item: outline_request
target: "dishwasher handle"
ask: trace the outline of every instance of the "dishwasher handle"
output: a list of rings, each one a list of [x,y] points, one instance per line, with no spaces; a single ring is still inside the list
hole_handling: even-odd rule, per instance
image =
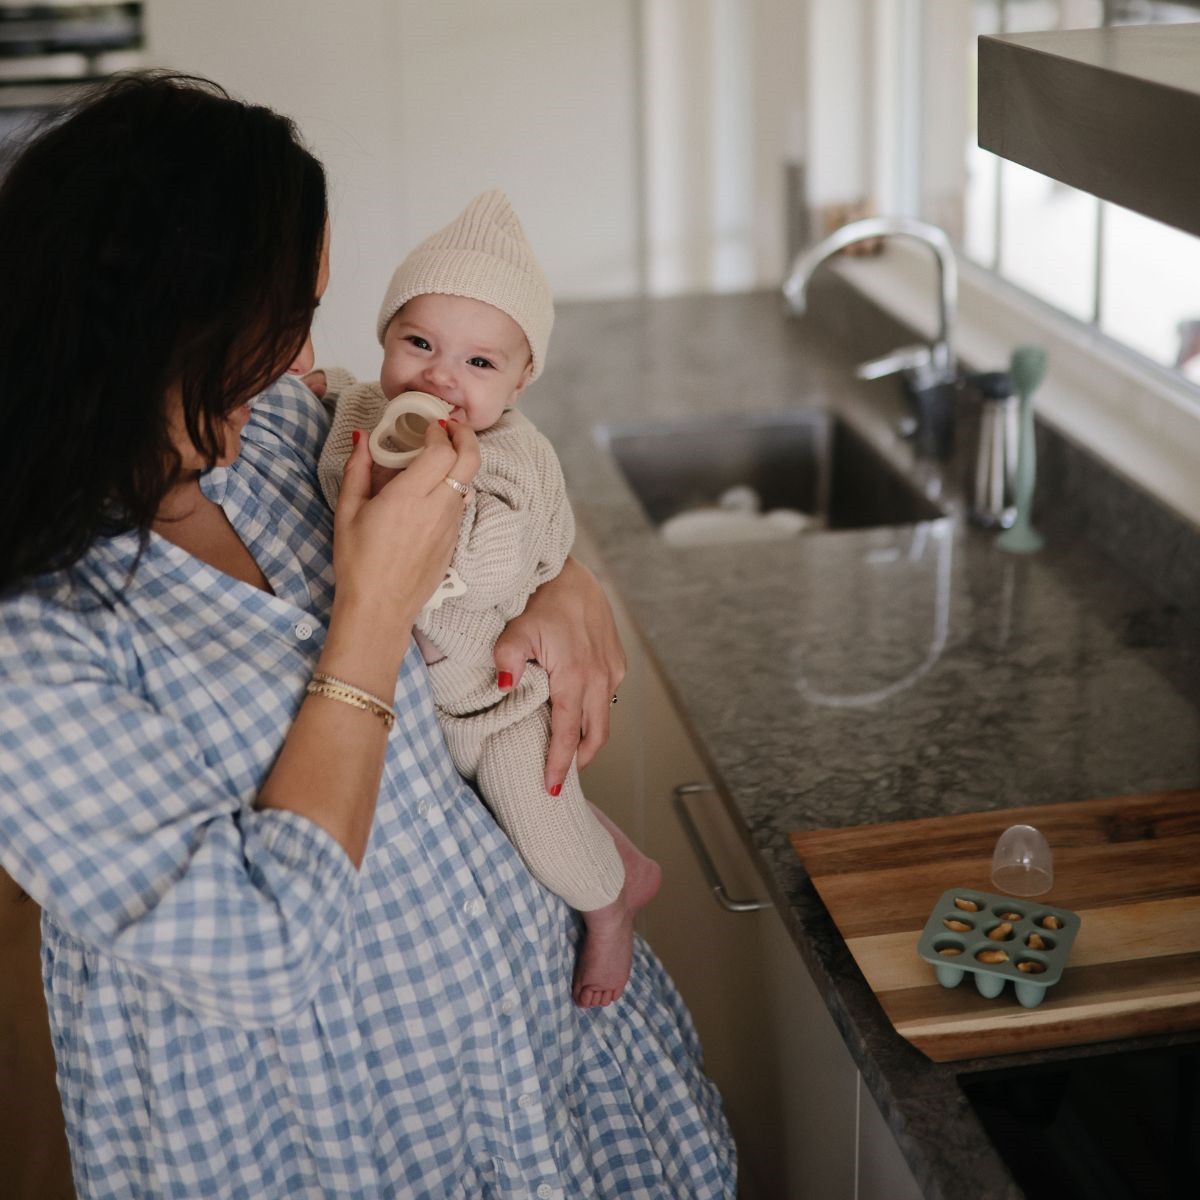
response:
[[[714,791],[712,785],[701,783],[684,783],[673,788],[672,803],[678,818],[691,845],[703,874],[717,902],[727,911],[735,913],[756,912],[770,907],[769,901],[759,900],[741,900],[731,898],[702,839],[700,832],[687,808],[685,796]]]

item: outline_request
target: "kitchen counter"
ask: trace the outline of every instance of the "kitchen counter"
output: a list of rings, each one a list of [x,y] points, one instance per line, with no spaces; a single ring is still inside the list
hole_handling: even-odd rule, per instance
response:
[[[815,318],[788,318],[775,292],[743,295],[560,304],[548,372],[522,404],[559,450],[577,516],[591,534],[840,1030],[927,1197],[976,1199],[1021,1196],[956,1082],[958,1074],[1188,1039],[1196,1034],[944,1064],[930,1062],[892,1030],[788,843],[788,832],[1198,786],[1200,780],[1200,627],[1097,551],[1042,519],[1048,548],[1033,558],[1008,555],[962,517],[962,482],[974,447],[969,416],[962,422],[956,458],[942,470],[917,461],[894,427],[904,411],[895,380],[861,383],[851,378],[852,363],[893,347],[857,331],[851,349]],[[595,431],[598,425],[652,423],[690,415],[745,415],[812,406],[833,408],[950,509],[949,519],[930,525],[809,533],[790,541],[717,547],[668,548],[655,532]],[[831,293],[817,288],[810,311],[818,314]]]

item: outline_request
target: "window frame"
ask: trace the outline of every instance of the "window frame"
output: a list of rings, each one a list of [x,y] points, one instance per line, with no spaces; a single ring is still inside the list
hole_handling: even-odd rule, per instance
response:
[[[1195,483],[1200,464],[1200,392],[1189,381],[1101,331],[1098,325],[1082,322],[1019,288],[997,272],[969,259],[959,250],[960,283],[955,336],[957,353],[972,370],[1003,369],[1016,345],[1034,343],[1046,347],[1050,369],[1034,403],[1039,416],[1071,440],[1086,447],[1189,521],[1200,525],[1200,490]],[[932,155],[949,154],[950,146],[929,147],[911,113],[920,100],[911,67],[937,52],[939,9],[958,0],[936,0],[926,5],[902,4],[899,22],[891,28],[900,35],[872,40],[873,76],[881,88],[870,110],[873,127],[864,132],[872,146],[900,142],[898,151],[921,171]],[[922,249],[894,239],[885,254],[875,259],[844,260],[837,267],[845,278],[884,308],[928,337],[933,334],[933,276]],[[901,189],[879,168],[895,158],[894,148],[890,155],[872,154],[872,190],[882,211],[917,216],[917,196],[925,190],[907,180]],[[877,12],[888,8],[888,0],[872,0]]]

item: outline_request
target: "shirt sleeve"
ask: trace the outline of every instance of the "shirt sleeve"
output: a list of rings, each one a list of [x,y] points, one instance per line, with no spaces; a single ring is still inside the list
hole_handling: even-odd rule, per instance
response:
[[[306,472],[311,472],[313,463],[329,429],[330,417],[322,402],[296,375],[283,375],[252,401],[250,420],[243,431],[243,438],[266,446],[274,457],[286,459]]]
[[[516,615],[535,588],[558,575],[574,541],[574,522],[560,465],[550,443],[528,422],[511,414],[503,426],[481,437],[482,463],[465,510],[453,563],[467,584],[467,593],[454,602],[465,610],[501,609],[505,615]]]
[[[358,874],[337,841],[295,812],[255,809],[239,801],[181,722],[163,714],[117,679],[103,638],[87,626],[23,600],[0,608],[0,861],[61,928],[145,974],[181,1004],[231,1024],[250,1026],[275,1024],[305,1007],[328,976],[352,918]]]
[[[327,373],[331,385],[324,402],[331,415],[331,424],[320,453],[317,470],[319,486],[330,510],[336,509],[346,462],[354,449],[353,435],[356,430],[372,431],[378,423],[388,402],[377,382],[354,384],[352,375],[339,369],[329,369]]]

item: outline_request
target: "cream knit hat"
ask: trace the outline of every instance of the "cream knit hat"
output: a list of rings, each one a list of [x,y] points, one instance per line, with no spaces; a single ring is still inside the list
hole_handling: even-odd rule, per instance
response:
[[[416,295],[445,294],[480,300],[508,314],[524,331],[532,352],[532,381],[543,369],[554,316],[552,293],[505,193],[496,189],[478,195],[456,219],[415,248],[395,271],[379,313],[377,335],[382,345],[386,328],[400,307]]]

